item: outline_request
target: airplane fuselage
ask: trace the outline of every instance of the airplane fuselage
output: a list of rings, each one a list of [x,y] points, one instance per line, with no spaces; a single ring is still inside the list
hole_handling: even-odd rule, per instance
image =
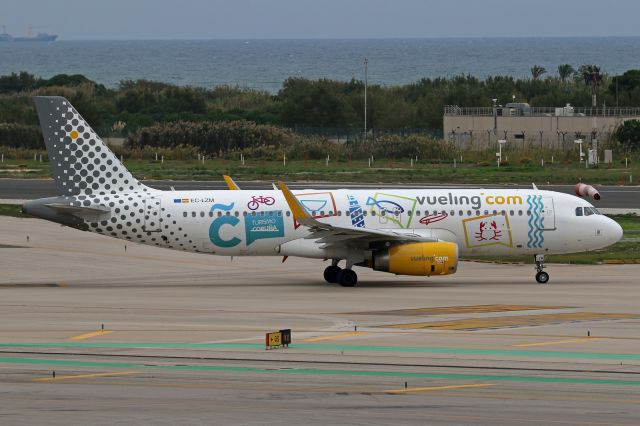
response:
[[[400,233],[413,234],[456,243],[462,256],[500,255],[505,256],[540,253],[547,254],[580,252],[604,247],[619,239],[618,226],[609,218],[591,212],[591,204],[575,196],[542,190],[493,189],[429,189],[315,190],[311,189],[293,192],[307,211],[318,221],[336,226],[388,230]],[[110,211],[109,215],[84,217],[85,230],[141,243],[180,250],[221,255],[280,255],[279,245],[308,236],[308,230],[295,220],[281,192],[273,190],[238,191],[156,191],[94,197],[64,197],[69,204],[104,208]],[[582,215],[576,215],[576,209],[585,209]],[[320,253],[309,257],[325,257]]]

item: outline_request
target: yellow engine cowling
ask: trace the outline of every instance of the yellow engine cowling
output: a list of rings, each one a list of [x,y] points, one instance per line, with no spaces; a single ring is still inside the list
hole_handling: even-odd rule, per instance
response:
[[[429,275],[446,275],[455,273],[457,269],[458,257],[458,248],[455,243],[447,242],[422,242],[420,243],[413,243],[401,244],[373,252],[370,265],[374,270],[394,273],[400,275],[431,276]]]

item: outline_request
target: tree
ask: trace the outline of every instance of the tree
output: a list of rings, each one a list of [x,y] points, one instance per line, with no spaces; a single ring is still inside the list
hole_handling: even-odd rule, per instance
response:
[[[619,143],[628,151],[640,148],[640,120],[626,120],[622,125],[618,127],[615,133],[615,136]]]
[[[538,80],[541,76],[547,72],[545,68],[541,66],[537,65],[535,65],[530,69],[533,80]]]
[[[599,85],[603,77],[598,66],[585,64],[579,67],[576,76],[580,76],[584,82],[585,85],[588,86],[592,85],[595,79],[596,86]]]
[[[562,65],[558,65],[558,73],[562,82],[562,83],[566,83],[567,80],[576,72],[572,65],[568,64],[560,64]]]

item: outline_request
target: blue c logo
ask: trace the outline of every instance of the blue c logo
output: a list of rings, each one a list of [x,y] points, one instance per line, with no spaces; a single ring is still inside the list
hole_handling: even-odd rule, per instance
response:
[[[226,248],[234,247],[241,243],[240,239],[236,237],[226,240],[225,240],[220,237],[220,228],[224,225],[229,225],[234,227],[239,223],[239,219],[234,216],[228,216],[224,215],[215,219],[210,226],[209,233],[210,242],[219,247]],[[212,212],[218,209],[224,211],[229,211],[233,209],[235,202],[228,205],[216,203],[211,208]]]

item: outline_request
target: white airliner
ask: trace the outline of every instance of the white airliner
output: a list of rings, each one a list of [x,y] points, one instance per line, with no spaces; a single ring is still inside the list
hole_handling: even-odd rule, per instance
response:
[[[358,280],[353,265],[401,275],[429,276],[453,274],[457,269],[459,256],[494,255],[504,256],[529,254],[534,256],[537,282],[546,283],[550,276],[543,270],[545,254],[572,253],[603,248],[620,240],[623,231],[615,221],[602,215],[584,199],[561,193],[532,189],[440,189],[304,190],[291,192],[282,181],[275,190],[240,190],[230,178],[225,177],[231,191],[163,191],[150,188],[135,179],[67,100],[61,97],[36,97],[35,102],[59,196],[26,202],[22,208],[28,214],[75,228],[149,245],[193,252],[230,256],[295,256],[332,260],[324,272],[325,281],[353,287]],[[345,268],[338,266],[344,259]]]

